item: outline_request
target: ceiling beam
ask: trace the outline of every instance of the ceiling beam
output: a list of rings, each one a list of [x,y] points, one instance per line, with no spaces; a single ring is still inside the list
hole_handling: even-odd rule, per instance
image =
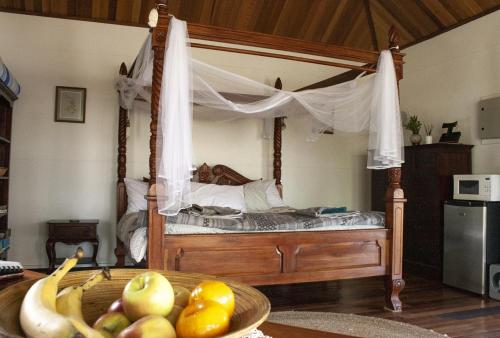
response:
[[[422,37],[422,33],[420,31],[414,24],[405,19],[399,9],[394,7],[386,0],[377,0],[378,4],[397,22],[404,27],[407,32],[415,39]]]
[[[440,21],[440,20],[426,5],[423,1],[416,1],[417,6],[429,17],[438,28],[440,30],[445,28],[444,24]]]
[[[370,31],[371,40],[373,48],[378,51],[379,49],[376,32],[372,15],[370,5],[370,0],[364,0],[364,4],[367,18],[368,24]]]

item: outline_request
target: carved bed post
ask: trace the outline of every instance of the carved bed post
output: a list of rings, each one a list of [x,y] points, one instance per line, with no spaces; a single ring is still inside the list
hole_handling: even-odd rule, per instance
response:
[[[274,137],[273,150],[274,148],[273,155],[273,177],[275,180],[276,185],[281,196],[281,198],[283,194],[281,178],[281,169],[282,163],[281,159],[282,131],[283,122],[284,118],[283,117],[279,117],[274,119]],[[275,88],[282,90],[282,83],[280,78],[278,77],[275,83]]]
[[[124,179],[126,176],[126,131],[128,124],[128,111],[120,106],[119,110],[118,151],[118,167],[117,172],[118,176],[117,187],[117,223],[126,212],[127,204],[126,188],[125,186]],[[114,252],[117,259],[116,266],[122,268],[125,264],[125,248],[123,242],[116,236],[116,247]],[[127,68],[124,62],[120,67],[119,74],[122,76],[127,76]]]
[[[165,47],[168,30],[169,20],[167,0],[156,0],[156,7],[158,14],[158,19],[157,26],[153,29],[152,38],[152,48],[154,52],[151,102],[150,145],[150,156],[149,160],[150,186],[148,201],[148,239],[147,260],[148,268],[159,269],[164,269],[163,258],[164,253],[163,249],[164,217],[158,213],[158,209],[156,195],[156,160],[157,128],[163,67]]]
[[[405,283],[402,273],[403,273],[403,220],[404,204],[406,201],[404,197],[404,193],[401,187],[401,168],[390,168],[388,171],[388,185],[385,197],[386,203],[386,226],[392,230],[390,249],[390,263],[389,267],[390,271],[386,277],[386,305],[389,310],[398,312],[402,310],[402,304],[399,297],[400,292],[404,289]],[[389,31],[389,47],[393,53],[399,52],[399,37],[397,32],[393,26]],[[396,72],[398,83],[402,76],[402,64],[395,64]]]

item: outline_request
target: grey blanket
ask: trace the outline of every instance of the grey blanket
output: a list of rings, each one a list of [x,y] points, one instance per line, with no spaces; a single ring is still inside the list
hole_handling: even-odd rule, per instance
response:
[[[293,231],[313,229],[328,226],[376,225],[383,226],[385,220],[384,213],[380,212],[351,212],[344,215],[338,215],[334,217],[316,217],[298,212],[270,213],[244,213],[241,218],[228,218],[204,217],[188,213],[182,212],[175,216],[167,217],[167,224],[185,224],[219,229],[224,230],[244,232],[275,231]]]

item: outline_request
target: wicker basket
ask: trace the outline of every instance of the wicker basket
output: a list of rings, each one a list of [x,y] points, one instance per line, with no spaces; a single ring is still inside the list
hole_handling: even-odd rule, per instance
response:
[[[270,311],[270,304],[267,298],[257,290],[249,286],[221,278],[199,274],[184,273],[164,271],[158,271],[169,279],[172,285],[183,286],[191,290],[202,281],[208,279],[215,279],[224,280],[232,289],[235,294],[236,307],[231,322],[230,332],[223,337],[237,338],[242,336],[256,328],[265,321]],[[112,302],[120,297],[126,283],[136,275],[145,271],[138,269],[111,269],[112,281],[103,281],[85,293],[83,300],[83,312],[87,322],[92,323],[105,312]],[[0,291],[0,326],[11,335],[22,335],[18,320],[21,303],[26,292],[35,281],[24,281]],[[60,287],[62,288],[72,285],[79,284],[97,272],[95,270],[69,273],[61,282]]]

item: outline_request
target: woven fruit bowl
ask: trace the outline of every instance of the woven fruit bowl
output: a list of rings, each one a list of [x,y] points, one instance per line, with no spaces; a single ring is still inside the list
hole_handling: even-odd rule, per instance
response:
[[[270,304],[267,298],[260,292],[252,287],[223,278],[199,274],[162,271],[156,270],[169,280],[173,286],[182,286],[191,290],[204,280],[222,280],[232,289],[235,295],[235,311],[231,319],[230,331],[222,337],[239,338],[250,332],[265,321],[270,311]],[[94,323],[97,318],[106,312],[111,303],[121,297],[123,289],[129,280],[147,270],[139,269],[111,269],[112,279],[103,281],[84,293],[82,308],[85,320],[90,324]],[[19,312],[24,296],[30,287],[35,281],[23,281],[0,291],[0,332],[4,331],[13,336],[23,336],[19,323]],[[68,286],[80,284],[99,271],[89,270],[70,273],[65,276],[59,285],[61,289]]]

